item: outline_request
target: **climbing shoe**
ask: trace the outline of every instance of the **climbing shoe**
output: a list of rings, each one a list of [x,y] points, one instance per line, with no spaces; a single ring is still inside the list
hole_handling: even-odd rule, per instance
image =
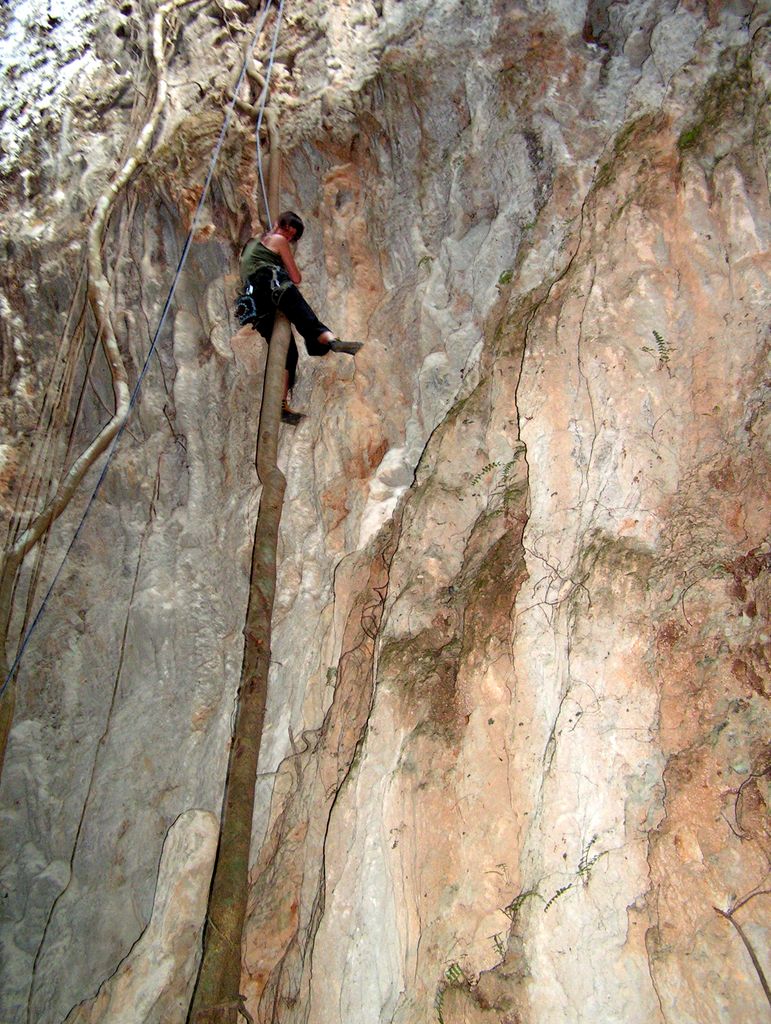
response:
[[[363,343],[359,342],[345,341],[336,338],[329,342],[329,349],[334,352],[355,355],[362,347]]]
[[[281,416],[281,421],[290,425],[296,425],[300,423],[303,418],[305,418],[304,414],[293,410],[285,403],[282,405]]]

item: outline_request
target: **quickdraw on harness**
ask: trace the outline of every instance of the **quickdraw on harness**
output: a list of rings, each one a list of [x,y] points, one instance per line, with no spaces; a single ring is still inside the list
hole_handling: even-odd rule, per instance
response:
[[[247,282],[245,288],[237,297],[234,308],[235,317],[242,326],[250,325],[254,326],[258,318],[258,313],[256,303],[254,297],[254,289],[251,283]]]

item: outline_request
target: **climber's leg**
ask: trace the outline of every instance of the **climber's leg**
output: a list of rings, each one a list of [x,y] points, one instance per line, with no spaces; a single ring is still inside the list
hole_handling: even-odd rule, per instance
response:
[[[275,322],[275,308],[271,305],[260,305],[258,309],[258,315],[253,324],[269,345]],[[290,340],[287,352],[285,366],[287,373],[287,386],[286,391],[290,391],[294,388],[299,357],[297,346],[294,335],[290,332]]]
[[[285,366],[287,373],[288,386],[286,390],[292,391],[295,385],[297,368],[299,359],[299,355],[296,341],[293,332],[290,332],[290,339],[287,351]]]
[[[333,332],[319,320],[315,313],[295,285],[290,285],[283,293],[279,302],[278,307],[296,328],[303,338],[309,355],[314,356],[325,356],[330,350],[329,342],[336,337]]]
[[[325,325],[317,317],[296,286],[293,285],[287,288],[279,302],[279,307],[296,327],[304,339],[308,354],[312,356],[324,356],[330,351],[353,355],[361,349],[363,343],[357,342],[342,341]]]
[[[289,402],[289,393],[294,387],[299,356],[297,345],[293,333],[290,333],[290,337],[285,366],[282,402],[282,410],[281,417],[284,422],[295,424],[299,422],[303,415],[290,407]]]
[[[281,411],[281,418],[283,422],[295,425],[300,422],[305,415],[290,407],[288,398],[290,374],[288,370],[284,371],[284,386]]]

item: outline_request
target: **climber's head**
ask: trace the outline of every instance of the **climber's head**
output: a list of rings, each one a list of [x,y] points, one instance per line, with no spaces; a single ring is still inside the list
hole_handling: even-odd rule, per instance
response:
[[[289,241],[298,241],[301,237],[304,231],[304,224],[301,218],[295,213],[291,211],[286,211],[279,216],[275,225],[274,230],[279,230],[283,229],[281,233],[285,233]]]

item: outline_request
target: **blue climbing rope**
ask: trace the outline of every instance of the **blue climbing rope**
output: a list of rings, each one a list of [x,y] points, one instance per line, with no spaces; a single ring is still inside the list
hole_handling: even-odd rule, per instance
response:
[[[172,304],[173,298],[192,243],[201,211],[205,203],[220,153],[235,110],[237,96],[245,78],[249,60],[263,29],[274,0],[266,0],[259,23],[249,46],[216,144],[214,149],[205,181],[160,318],[152,339],[150,348],[131,394],[126,418],[109,447],[106,460],[84,511],[53,578],[43,598],[33,619],[24,635],[14,660],[0,689],[1,699],[18,667],[32,635],[40,620],[101,488],[121,437],[128,424],[129,415],[135,404]],[[277,30],[274,36],[265,88],[263,92],[259,124],[267,101],[267,84],[275,53],[277,42]],[[284,0],[280,0],[277,21],[277,29],[281,19]]]

